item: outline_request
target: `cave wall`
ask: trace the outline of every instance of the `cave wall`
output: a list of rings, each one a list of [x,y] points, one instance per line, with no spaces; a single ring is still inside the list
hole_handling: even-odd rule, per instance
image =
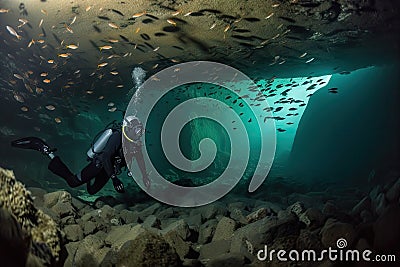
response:
[[[306,182],[317,182],[324,180],[347,183],[358,183],[368,181],[368,177],[373,178],[371,174],[376,173],[387,173],[391,170],[399,168],[399,140],[400,132],[399,84],[398,65],[377,68],[373,67],[356,71],[346,75],[340,74],[333,75],[327,87],[318,91],[313,95],[299,124],[289,162],[289,170],[293,176],[300,177]],[[338,88],[338,94],[329,93],[328,89],[334,87]]]

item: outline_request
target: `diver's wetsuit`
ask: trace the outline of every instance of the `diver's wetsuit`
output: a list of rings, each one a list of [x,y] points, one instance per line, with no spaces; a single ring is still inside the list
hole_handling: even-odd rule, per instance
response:
[[[86,183],[88,194],[96,194],[108,181],[111,178],[115,190],[120,193],[125,192],[123,183],[117,177],[121,172],[121,168],[127,166],[126,159],[131,165],[134,157],[142,174],[143,182],[146,188],[150,188],[151,182],[146,171],[145,163],[142,152],[142,145],[140,138],[143,133],[143,126],[135,116],[128,116],[124,121],[121,129],[118,124],[113,127],[105,130],[99,139],[103,140],[99,148],[101,152],[95,151],[93,146],[87,153],[91,162],[79,173],[74,175],[59,157],[54,155],[55,149],[51,149],[44,141],[37,137],[27,137],[12,141],[11,146],[24,149],[29,149],[39,151],[51,159],[47,169],[66,180],[70,187],[77,187]],[[122,148],[122,135],[129,144],[127,147],[125,158]],[[103,135],[108,139],[101,139]],[[106,142],[104,148],[102,145]],[[93,184],[90,180],[94,180]]]
[[[121,140],[122,133],[118,130],[113,130],[113,132],[109,138],[102,152],[96,155],[86,167],[78,174],[75,176],[57,155],[49,162],[48,169],[55,174],[65,179],[70,187],[77,187],[87,182],[87,190],[89,194],[95,194],[101,189],[116,172],[120,171],[120,168],[126,166],[122,150],[122,138]],[[120,162],[118,166],[119,170],[115,170],[116,159],[120,158]],[[92,179],[94,179],[94,183],[90,183]]]

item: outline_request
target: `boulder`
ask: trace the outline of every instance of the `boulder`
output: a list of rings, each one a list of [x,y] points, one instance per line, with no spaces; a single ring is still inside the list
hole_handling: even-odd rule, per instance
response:
[[[72,266],[80,267],[80,266],[84,267],[89,266],[99,266],[103,260],[110,248],[104,247],[104,243],[102,239],[95,235],[89,235],[82,240],[79,244],[72,261],[74,263],[76,263]]]
[[[246,219],[248,223],[251,223],[258,220],[263,218],[267,216],[270,212],[270,211],[263,207],[261,208],[260,208],[246,216]]]
[[[217,225],[217,221],[216,219],[212,219],[212,220],[207,221],[199,227],[199,234],[198,243],[200,244],[204,244],[210,242],[213,236]]]
[[[281,210],[283,209],[280,204],[267,201],[266,202],[265,207],[271,212],[275,213],[276,214]]]
[[[382,191],[383,190],[382,185],[378,185],[376,186],[370,191],[369,195],[371,199],[375,199]]]
[[[246,263],[249,263],[249,261],[244,255],[237,253],[226,253],[219,255],[209,260],[207,264],[207,267],[240,267],[245,266]]]
[[[128,209],[128,205],[124,203],[120,204],[118,204],[112,207],[117,211],[120,212],[123,210],[127,210]]]
[[[74,242],[75,241],[82,240],[84,234],[81,228],[78,224],[71,224],[73,225],[69,225],[65,226],[63,230],[65,234],[67,240],[70,241]]]
[[[388,204],[384,193],[379,193],[376,198],[372,200],[372,209],[378,216],[382,215]]]
[[[194,214],[189,216],[184,219],[190,227],[191,226],[200,226],[202,223],[202,218],[201,214]]]
[[[309,208],[304,212],[304,216],[306,216],[310,222],[310,223],[308,226],[313,229],[315,229],[321,227],[324,223],[325,217],[320,210],[319,210],[315,208]]]
[[[203,220],[207,220],[215,218],[217,215],[226,216],[227,214],[227,209],[225,205],[219,202],[215,202],[199,208],[198,213],[199,211],[202,216]]]
[[[25,266],[28,257],[30,246],[30,237],[25,234],[22,230],[20,225],[10,212],[0,206],[0,257],[2,260],[2,266],[8,266],[6,267],[17,266]]]
[[[380,217],[379,217],[374,225],[374,238],[373,247],[387,253],[396,249],[400,247],[400,207],[397,203],[389,206]]]
[[[72,215],[67,215],[69,216],[64,217],[60,220],[60,224],[62,225],[66,225],[75,224],[78,222],[74,219],[76,218]]]
[[[115,209],[108,205],[103,205],[99,210],[99,216],[107,221],[109,221],[118,217],[118,213]]]
[[[288,251],[295,248],[296,247],[296,243],[298,236],[296,235],[291,235],[287,236],[281,237],[275,239],[272,244],[271,247],[271,249],[273,249],[277,251],[281,250],[285,250]],[[252,254],[254,253],[253,251]]]
[[[103,207],[104,205],[108,205],[113,207],[119,204],[120,204],[118,200],[114,197],[109,195],[107,196],[101,196],[96,199],[94,203],[94,207],[99,209]]]
[[[369,249],[367,250],[371,250],[371,248],[367,240],[363,238],[360,238],[357,242],[355,246],[355,250],[356,249],[359,251],[363,251]]]
[[[75,209],[75,210],[79,211],[85,208],[90,207],[88,205],[84,203],[80,200],[76,198],[72,197],[71,201],[72,205]]]
[[[37,207],[43,207],[44,205],[44,195],[47,194],[47,191],[41,188],[31,187],[26,188],[31,192],[32,198],[34,201],[34,205]]]
[[[144,221],[142,225],[143,227],[148,228],[154,228],[161,229],[161,221],[154,215],[149,215]]]
[[[356,216],[360,214],[363,210],[370,210],[371,206],[371,200],[369,196],[365,196],[356,206],[354,206],[351,212],[352,215]]]
[[[289,212],[297,216],[298,220],[303,223],[307,226],[310,226],[311,224],[311,220],[306,212],[305,212],[303,203],[299,202],[297,202],[293,204],[286,209],[286,212]],[[278,218],[283,215],[286,214],[281,211],[278,214]]]
[[[157,202],[157,203],[154,204],[146,208],[140,212],[139,213],[138,215],[141,220],[142,221],[143,221],[149,216],[155,214],[156,211],[160,209],[161,205],[161,204]]]
[[[163,235],[164,239],[170,244],[170,246],[174,248],[176,252],[182,260],[188,256],[190,251],[191,251],[190,243],[183,240],[181,236],[180,237],[176,231],[171,231]]]
[[[170,207],[168,208],[167,208],[161,211],[157,214],[157,217],[161,220],[174,217],[176,216],[176,212],[175,212],[174,208]]]
[[[336,206],[331,201],[327,201],[324,205],[323,210],[322,208],[322,213],[329,216],[332,216],[336,214],[338,210]]]
[[[46,207],[41,207],[40,209],[43,213],[47,215],[54,221],[58,224],[60,224],[61,220],[57,214],[52,210]]]
[[[75,265],[75,258],[76,252],[80,243],[81,242],[70,242],[66,244],[65,243],[65,248],[68,255],[64,263],[64,266],[67,267],[71,267]]]
[[[129,240],[134,240],[140,234],[144,232],[145,232],[145,230],[142,225],[137,225],[133,226],[131,223],[131,225],[127,225],[117,226],[112,227],[110,231],[105,239],[105,243],[113,248],[117,249],[118,250],[125,243]]]
[[[244,255],[250,259],[252,258],[248,255],[249,249],[252,250],[257,251],[264,248],[264,245],[270,245],[277,238],[293,235],[298,235],[300,230],[300,225],[295,216],[287,212],[286,215],[279,218],[274,216],[269,216],[240,228],[234,232],[232,239],[230,252],[236,252]]]
[[[61,234],[60,230],[54,221],[42,211],[36,208],[30,192],[25,188],[23,184],[16,180],[13,172],[11,171],[0,168],[0,207],[8,211],[17,221],[29,240],[31,238],[31,248],[34,255],[43,260],[45,264],[50,265],[54,264],[58,261],[61,248],[60,247],[60,240]]]
[[[230,240],[219,240],[204,245],[200,247],[200,252],[199,259],[203,261],[204,260],[215,258],[218,256],[222,254],[228,253],[230,250]]]
[[[321,241],[324,247],[336,247],[337,241],[340,239],[345,239],[347,243],[347,247],[351,247],[354,242],[356,237],[356,233],[353,226],[351,224],[339,222],[333,219],[328,219],[325,224],[321,230]]]
[[[185,267],[201,267],[205,266],[201,263],[202,262],[196,259],[184,259],[182,263],[182,266]]]
[[[85,214],[92,213],[94,210],[94,208],[90,207],[92,206],[86,205],[78,211],[78,215],[81,217],[87,215]],[[75,208],[74,201],[71,201],[73,202],[73,205]]]
[[[52,192],[48,193],[43,196],[44,200],[44,203],[46,207],[51,208],[58,203],[71,203],[72,201],[72,197],[70,193],[66,191],[55,191],[57,192]]]
[[[243,202],[232,202],[234,203],[229,203],[227,207],[228,207],[228,211],[231,212],[233,211],[231,210],[237,209],[241,210],[245,210],[246,206],[247,205]]]
[[[388,190],[385,195],[388,202],[396,202],[398,198],[399,200],[400,194],[400,177]]]
[[[311,231],[308,229],[302,229],[299,236],[298,237],[296,243],[296,249],[300,251],[312,249],[316,251],[320,251],[322,249],[322,245],[318,234],[318,231]]]
[[[98,217],[99,219],[101,216],[101,212],[98,208],[98,210],[93,210],[81,216],[80,220],[84,222],[91,221],[96,221]]]
[[[113,259],[115,262],[115,266],[119,267],[126,266],[150,266],[165,267],[174,266],[178,267],[182,265],[182,263],[174,249],[159,235],[145,230],[134,238],[124,243],[118,251]],[[103,262],[101,266],[107,266]]]
[[[361,218],[363,223],[369,223],[374,221],[375,219],[373,215],[370,211],[366,210],[363,210],[360,214],[360,218]]]
[[[315,198],[305,194],[293,193],[288,196],[288,203],[291,204],[302,203],[300,204],[306,208],[313,207],[315,207],[316,203],[316,199]]]
[[[212,239],[213,242],[219,240],[227,240],[231,238],[236,228],[236,224],[235,221],[227,217],[223,217],[218,223],[216,227],[215,232]]]
[[[63,218],[69,216],[73,216],[73,218],[76,214],[76,212],[74,208],[71,203],[72,202],[60,202],[62,201],[58,202],[54,205],[51,208],[51,209],[59,218]]]
[[[287,210],[298,216],[300,216],[300,214],[304,212],[304,208],[302,203],[300,202],[296,202],[294,203],[287,208]]]
[[[248,224],[248,220],[244,214],[243,215],[243,210],[237,208],[233,208],[230,212],[230,218],[231,218],[242,225],[244,225]]]
[[[186,240],[189,238],[190,234],[190,230],[187,223],[182,219],[177,221],[176,221],[167,226],[166,228],[161,231],[163,235],[165,235],[171,232],[174,232],[184,240]]]
[[[122,210],[119,215],[121,220],[126,224],[136,223],[138,222],[139,214],[138,212],[126,210]]]

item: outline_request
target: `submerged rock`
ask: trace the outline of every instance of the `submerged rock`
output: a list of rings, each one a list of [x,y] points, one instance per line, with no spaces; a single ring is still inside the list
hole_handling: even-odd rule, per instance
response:
[[[14,216],[24,232],[32,241],[33,252],[47,265],[53,264],[59,259],[60,247],[60,239],[61,233],[55,222],[48,216],[34,206],[34,202],[30,192],[25,188],[23,184],[17,181],[12,171],[0,168],[0,207],[6,210]],[[1,224],[1,228],[5,227],[5,225]]]
[[[400,245],[400,208],[398,204],[393,204],[387,208],[381,216],[376,222],[374,226],[374,248],[378,249],[385,252],[392,251],[397,249],[397,252]]]
[[[93,266],[99,266],[103,260],[110,248],[105,247],[103,240],[99,237],[95,235],[89,235],[79,243],[74,253],[69,256],[73,258],[71,259],[72,266],[80,267]]]
[[[278,238],[294,235],[298,235],[300,230],[300,226],[299,222],[294,215],[287,212],[279,217],[273,216],[264,218],[255,222],[238,229],[234,233],[231,242],[230,252],[234,252],[242,254],[250,259],[254,259],[254,252],[264,248],[264,245],[270,245]]]
[[[360,214],[361,212],[365,210],[369,210],[371,207],[371,200],[369,196],[365,196],[356,206],[354,206],[351,212],[352,215],[356,215],[356,216]]]
[[[388,202],[394,202],[398,200],[400,196],[400,177],[388,190],[385,195]]]
[[[142,225],[145,227],[150,228],[154,228],[161,229],[161,221],[154,215],[149,215],[144,221]]]
[[[174,248],[179,256],[182,260],[187,257],[188,257],[190,252],[191,252],[191,248],[189,242],[185,242],[182,238],[176,231],[171,231],[163,235],[164,239]]]
[[[206,221],[204,224],[202,224],[199,229],[199,234],[198,243],[200,244],[204,244],[210,242],[215,232],[217,224],[217,220],[215,219],[214,219]]]
[[[155,266],[164,267],[174,266],[178,267],[182,265],[182,263],[178,255],[175,251],[163,237],[142,228],[144,231],[127,241],[117,250],[110,250],[105,257],[100,266],[115,266],[119,267],[126,266],[135,266],[139,267],[144,266]]]
[[[22,230],[19,224],[13,215],[4,208],[0,208],[0,257],[2,260],[2,265],[7,266],[15,266],[19,267],[25,266],[28,257],[30,242],[30,237],[24,232]]]
[[[200,255],[199,257],[201,261],[207,261],[213,258],[215,258],[221,255],[222,254],[229,253],[231,244],[230,240],[218,240],[201,246],[200,251]]]
[[[165,235],[171,232],[174,232],[184,240],[186,240],[189,238],[190,234],[190,230],[188,224],[183,220],[179,220],[177,221],[172,223],[164,229],[162,230],[162,234]]]
[[[340,239],[345,239],[347,243],[347,246],[351,246],[354,242],[356,238],[356,233],[354,228],[353,225],[346,223],[342,223],[337,221],[333,219],[328,219],[325,224],[323,228],[321,230],[321,241],[325,248],[326,247],[336,247],[337,241]]]
[[[83,239],[84,234],[80,226],[76,224],[71,224],[73,225],[69,225],[65,226],[63,230],[66,236],[66,239],[73,242],[76,241]]]
[[[322,245],[317,231],[311,231],[307,229],[302,229],[299,236],[298,237],[296,243],[296,248],[299,250],[314,249],[312,250],[318,251],[322,249]]]
[[[202,216],[203,219],[206,220],[212,219],[216,217],[217,215],[226,216],[227,212],[227,209],[225,205],[219,202],[215,202],[199,208],[199,210],[198,210]]]
[[[122,226],[113,227],[105,239],[105,243],[110,246],[114,249],[119,250],[123,244],[130,240],[136,239],[138,235],[146,231],[144,227],[140,225],[132,226],[134,225],[124,225]]]
[[[259,209],[246,216],[248,223],[251,223],[258,220],[263,218],[266,217],[269,212],[266,208],[263,207]]]
[[[154,214],[156,211],[160,209],[161,205],[160,203],[156,203],[151,206],[147,208],[146,208],[139,213],[139,218],[143,221],[149,216]]]
[[[225,253],[223,254],[216,256],[218,257],[213,258],[207,263],[207,267],[239,267],[243,266],[247,263],[249,262],[247,258],[245,256],[238,253]]]
[[[55,192],[51,192],[43,195],[44,203],[46,207],[51,208],[57,204],[58,203],[71,203],[72,201],[72,197],[70,193],[65,191],[57,191]]]
[[[241,209],[237,208],[232,208],[230,212],[230,218],[234,219],[237,222],[243,225],[249,224],[248,223],[248,218],[244,216],[243,211]]]
[[[236,224],[235,221],[229,218],[225,217],[223,217],[218,223],[216,228],[215,233],[212,239],[212,241],[223,240],[229,240],[232,236],[236,228]]]

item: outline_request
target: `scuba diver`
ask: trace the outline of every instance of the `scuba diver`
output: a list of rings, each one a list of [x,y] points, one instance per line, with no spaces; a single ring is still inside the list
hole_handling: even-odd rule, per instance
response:
[[[126,156],[129,165],[135,157],[143,178],[144,185],[148,188],[150,187],[150,181],[146,169],[142,151],[140,138],[144,132],[143,125],[136,116],[127,116],[124,120],[121,128],[121,123],[112,122],[112,127],[107,126],[105,130],[97,135],[98,137],[87,152],[88,160],[90,163],[77,174],[73,174],[60,158],[53,153],[57,150],[51,148],[42,139],[35,137],[27,137],[10,142],[13,147],[36,150],[47,156],[51,159],[47,169],[66,180],[70,187],[77,187],[86,183],[88,193],[92,195],[96,193],[105,186],[109,179],[111,179],[115,190],[120,193],[125,193],[123,182],[116,176],[121,174],[121,168],[127,166],[124,156],[122,146],[122,135],[131,145],[127,148]],[[131,176],[130,171],[127,176]]]

